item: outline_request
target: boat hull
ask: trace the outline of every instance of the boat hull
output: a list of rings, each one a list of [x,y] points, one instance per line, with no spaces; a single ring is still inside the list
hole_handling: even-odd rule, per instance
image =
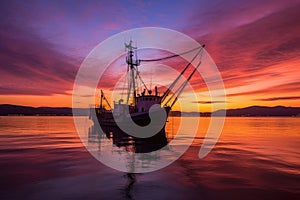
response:
[[[118,124],[123,125],[123,126],[130,125],[131,120],[135,122],[137,125],[142,126],[146,126],[151,123],[151,119],[148,112],[136,113],[132,113],[129,115],[120,115],[116,120],[111,112],[110,113],[105,115],[101,114],[97,115],[97,119],[101,127],[107,127],[105,126],[114,127],[118,127]],[[157,111],[157,112],[153,111],[152,114],[153,118],[158,118],[161,114],[162,113]],[[165,107],[166,114],[166,118],[164,120],[164,124],[163,128],[164,128],[170,109],[167,107]],[[154,121],[152,125],[154,126],[156,125]],[[161,126],[161,123],[157,124],[157,125]]]

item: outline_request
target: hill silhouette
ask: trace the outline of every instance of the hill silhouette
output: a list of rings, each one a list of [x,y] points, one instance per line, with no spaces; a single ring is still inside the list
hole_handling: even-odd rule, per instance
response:
[[[6,104],[0,104],[0,116],[17,115],[33,116],[36,115],[49,115],[68,116],[72,116],[72,108],[66,107],[35,107],[25,106]],[[226,115],[229,116],[300,116],[300,107],[291,107],[277,106],[273,107],[261,106],[252,106],[250,107],[226,110]],[[173,111],[169,114],[172,116],[209,116],[212,114],[208,112],[203,113],[193,112],[187,112]],[[221,115],[225,110],[219,110],[212,113],[216,116]],[[77,108],[82,110],[85,116],[89,114],[89,109]]]

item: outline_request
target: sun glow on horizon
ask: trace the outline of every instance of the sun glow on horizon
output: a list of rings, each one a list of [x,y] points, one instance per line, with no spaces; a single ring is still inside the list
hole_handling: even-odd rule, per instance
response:
[[[239,12],[243,3],[234,0],[228,7],[226,2],[213,3],[209,1],[205,2],[193,1],[189,4],[178,2],[173,5],[160,2],[147,3],[142,1],[138,5],[132,4],[126,4],[126,16],[123,12],[124,3],[108,2],[104,4],[88,4],[77,2],[71,5],[63,5],[54,0],[51,5],[47,2],[34,4],[29,8],[24,2],[3,2],[3,15],[0,32],[2,39],[1,45],[0,92],[0,104],[11,104],[38,107],[44,106],[51,107],[72,107],[72,91],[76,74],[82,61],[98,43],[117,33],[133,28],[149,26],[166,27],[183,33],[193,38],[201,44],[205,43],[205,48],[214,60],[223,78],[226,91],[226,103],[211,98],[207,88],[201,76],[194,76],[190,82],[192,87],[197,93],[197,102],[191,99],[189,90],[182,94],[182,106],[175,105],[174,110],[194,111],[209,112],[213,110],[212,105],[218,109],[218,105],[226,104],[227,109],[241,108],[255,105],[264,106],[287,106],[300,107],[300,74],[299,65],[300,61],[299,52],[299,2],[287,2],[281,1],[253,3],[249,3],[246,12]],[[154,87],[155,82],[169,85],[174,79],[173,74],[159,67],[152,72],[146,64],[141,70],[145,75],[145,81],[148,85],[152,79]],[[113,69],[118,71],[108,71],[109,78],[100,85],[111,102],[111,92],[117,80],[121,70],[126,70],[126,62],[117,60]],[[170,64],[176,70],[180,69],[182,63],[176,62],[162,63],[161,66]],[[121,12],[100,13],[98,9],[104,9],[112,7]],[[150,58],[155,57],[155,51],[141,53]],[[223,10],[217,14],[221,17],[211,17],[218,10]],[[129,38],[124,38],[120,43],[128,42]],[[168,6],[167,15],[165,8],[166,4]],[[102,52],[109,57],[109,52]]]

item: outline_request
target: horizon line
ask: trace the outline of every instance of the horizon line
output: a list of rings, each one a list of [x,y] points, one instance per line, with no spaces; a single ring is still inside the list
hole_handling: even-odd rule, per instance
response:
[[[224,110],[230,110],[241,109],[252,107],[261,107],[274,108],[278,107],[293,108],[300,108],[300,105],[299,107],[297,106],[290,106],[280,105],[272,106],[256,105],[252,105],[250,106],[242,107],[232,108],[226,109]],[[9,106],[18,106],[23,107],[40,108],[62,108],[73,109],[73,107],[68,107],[64,106],[60,107],[42,106],[36,106],[38,107],[34,106],[26,105],[8,104],[0,104],[0,106],[6,105]],[[179,112],[198,112],[196,111],[185,111],[175,110],[171,110],[174,112],[178,111]],[[80,108],[79,106],[79,109],[90,109],[90,107],[88,108]],[[214,112],[218,111],[217,109],[216,111],[212,111]],[[225,109],[222,109],[219,110],[223,110]],[[76,109],[78,109],[77,107]]]

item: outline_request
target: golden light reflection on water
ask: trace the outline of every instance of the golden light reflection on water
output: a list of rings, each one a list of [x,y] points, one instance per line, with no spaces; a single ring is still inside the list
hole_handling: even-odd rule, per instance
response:
[[[253,152],[266,159],[277,159],[285,162],[299,164],[300,156],[298,153],[300,149],[300,118],[288,117],[262,117],[258,118],[254,117],[227,117],[225,123],[222,133],[216,146],[218,148],[230,149],[234,149]],[[12,148],[14,144],[19,147],[26,146],[33,148],[42,147],[46,148],[65,147],[80,147],[82,145],[75,130],[72,117],[0,117],[1,143],[4,148],[6,143],[8,148]],[[200,146],[206,134],[210,121],[210,117],[200,117],[200,122],[197,135],[193,143],[194,146]],[[180,117],[169,117],[166,127],[166,133],[168,138],[174,138],[179,129]],[[187,140],[192,138],[188,131],[194,128],[189,126],[189,124],[181,124],[185,131],[179,140],[183,143]],[[190,121],[198,119],[194,117],[189,117]]]
[[[300,149],[300,118],[290,117],[227,117],[225,123],[222,133],[213,151],[216,153],[222,152],[234,156],[234,154],[241,153],[241,151],[249,153],[249,156],[253,156],[262,160],[275,160],[281,163],[292,164],[300,166],[300,157],[299,153]],[[193,146],[200,146],[202,143],[205,136],[211,120],[211,117],[200,117],[200,122],[197,135],[193,142]],[[166,130],[169,136],[174,137],[178,129],[178,125],[180,121],[180,117],[170,117],[166,127]],[[190,124],[182,124],[182,125],[186,131],[185,136],[182,141],[190,137],[188,131],[193,128],[188,125]],[[190,117],[189,120],[197,120],[193,117]],[[300,172],[294,169],[295,173],[300,174]],[[284,170],[294,170],[289,168]]]
[[[199,187],[219,189],[234,188],[250,189],[252,195],[253,187],[257,191],[256,196],[260,196],[261,187],[265,189],[266,193],[280,191],[284,191],[292,195],[299,190],[300,162],[300,118],[264,117],[227,117],[223,131],[214,149],[203,159],[199,159],[197,155],[210,122],[210,117],[201,117],[198,132],[191,148],[178,160],[166,168],[154,173],[158,177],[174,177],[165,181],[169,184],[175,180],[179,182],[181,187],[188,188],[190,184],[195,184]],[[77,175],[83,173],[91,173],[100,170],[103,176],[110,176],[117,173],[102,165],[90,156],[83,146],[77,134],[72,117],[18,117],[0,117],[0,162],[2,177],[7,183],[7,187],[13,187],[18,184],[29,183],[36,180],[46,179],[53,176],[60,177]],[[167,138],[174,138],[179,129],[180,117],[170,117],[166,127]],[[178,145],[187,143],[192,137],[189,131],[194,129],[187,123],[182,125],[185,131],[180,137]],[[187,121],[198,120],[194,117],[188,117]],[[156,156],[156,160],[165,155],[160,154]],[[152,177],[152,172],[147,178]],[[150,161],[145,165],[151,165]]]
[[[253,152],[267,159],[278,159],[285,162],[299,164],[300,162],[300,156],[298,153],[300,149],[300,118],[290,117],[227,117],[225,123],[222,133],[216,146],[217,148],[229,149],[233,149]],[[12,148],[14,144],[18,147],[24,146],[34,148],[42,147],[46,148],[65,147],[80,147],[82,145],[75,130],[72,117],[54,117],[0,117],[1,143],[2,148]],[[194,146],[200,146],[206,134],[210,121],[210,117],[200,117],[200,122],[197,135],[193,143]],[[166,133],[168,138],[174,138],[179,129],[180,117],[169,117],[166,127]],[[182,143],[191,138],[189,131],[195,127],[189,127],[189,124],[181,124],[185,130],[180,139]],[[190,121],[198,119],[194,117],[189,117]]]
[[[63,148],[82,147],[82,144],[78,137],[74,126],[72,117],[45,116],[10,116],[6,117],[0,117],[0,128],[1,144],[6,146],[5,148],[46,148]]]

